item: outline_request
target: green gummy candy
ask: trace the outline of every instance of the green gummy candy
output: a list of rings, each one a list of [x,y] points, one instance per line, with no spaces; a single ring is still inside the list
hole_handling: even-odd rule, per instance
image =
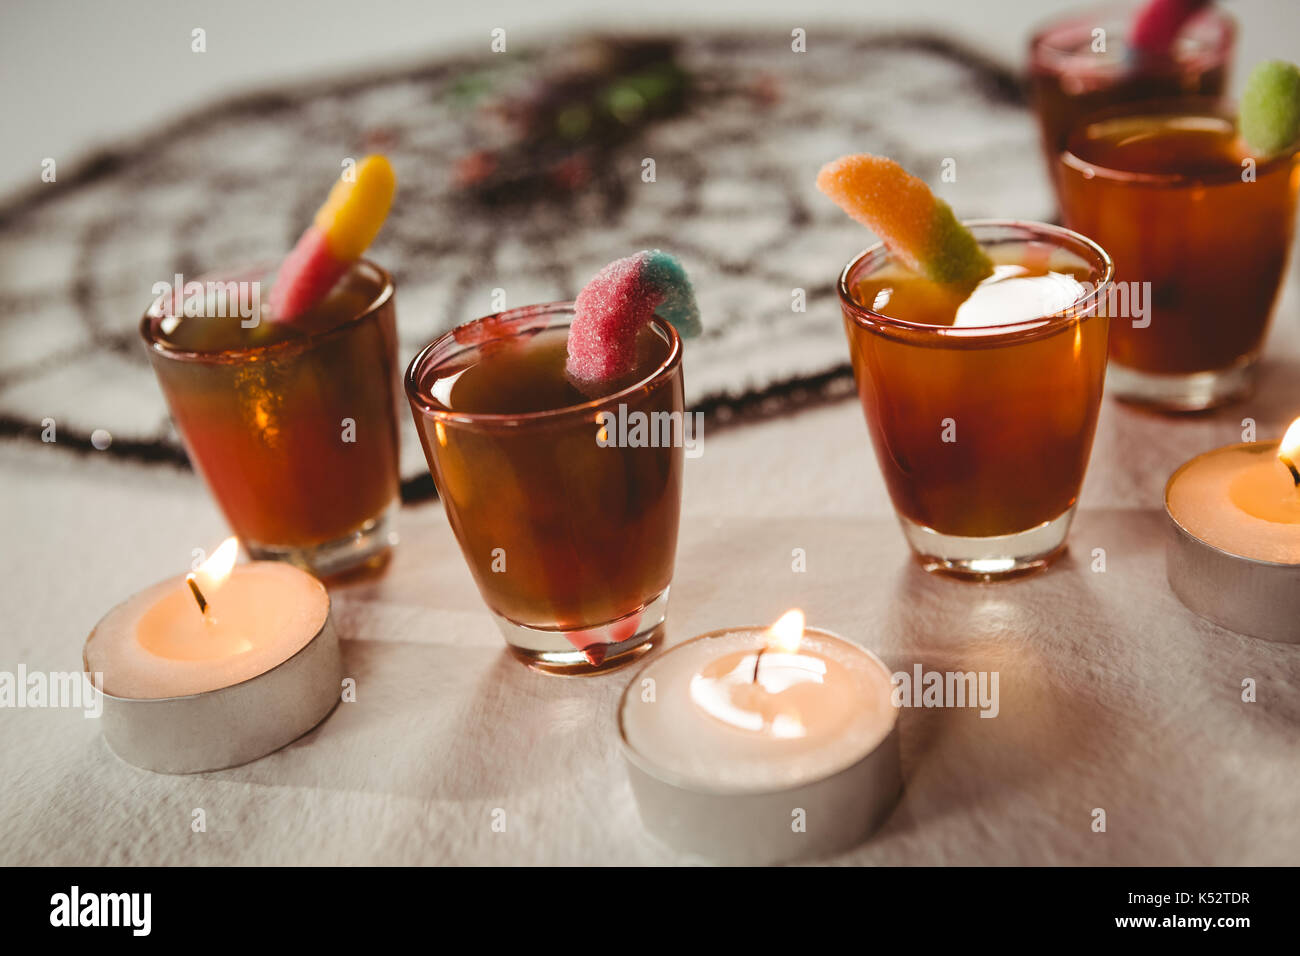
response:
[[[958,221],[947,202],[936,199],[932,217],[930,247],[927,251],[925,270],[927,277],[934,281],[960,287],[972,288],[993,272],[992,262],[969,230]]]
[[[693,289],[682,264],[671,254],[656,249],[644,251],[642,267],[645,280],[663,294],[663,299],[655,309],[655,313],[673,325],[683,338],[692,338],[701,334],[702,328],[699,310]]]
[[[1261,63],[1251,74],[1240,105],[1240,131],[1249,148],[1262,155],[1277,153],[1294,143],[1300,135],[1300,67],[1284,61],[1273,60]]]

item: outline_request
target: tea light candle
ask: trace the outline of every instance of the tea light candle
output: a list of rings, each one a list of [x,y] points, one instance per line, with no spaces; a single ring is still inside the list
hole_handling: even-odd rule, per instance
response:
[[[794,610],[770,628],[744,627],[714,631],[683,643],[651,660],[629,685],[620,708],[620,736],[640,814],[648,829],[674,848],[726,863],[755,864],[831,854],[858,844],[879,824],[895,801],[900,788],[896,710],[892,704],[890,673],[875,655],[828,632],[804,628],[803,615]]]
[[[1246,443],[1228,446],[1202,454],[1181,466],[1166,484],[1165,502],[1169,526],[1167,573],[1171,588],[1187,607],[1204,618],[1239,633],[1277,641],[1300,642],[1300,421],[1294,421],[1280,442]]]
[[[96,626],[84,645],[84,668],[104,697],[104,734],[111,748],[124,760],[147,769],[175,773],[219,769],[253,760],[297,738],[320,722],[340,699],[341,665],[337,639],[331,624],[329,595],[319,580],[289,564],[261,560],[236,566],[237,542],[231,537],[196,572],[157,583],[112,609]]]

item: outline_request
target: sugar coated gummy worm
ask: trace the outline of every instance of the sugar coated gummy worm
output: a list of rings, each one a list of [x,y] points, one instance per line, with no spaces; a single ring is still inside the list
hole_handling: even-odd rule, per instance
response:
[[[695,337],[701,330],[698,306],[686,273],[677,259],[662,250],[645,250],[609,263],[582,289],[575,302],[575,315],[569,331],[566,371],[578,383],[597,383],[615,380],[632,372],[637,361],[637,334],[657,315],[672,324],[683,337]]]
[[[825,165],[817,176],[817,186],[852,218],[871,229],[882,239],[893,257],[912,270],[934,281],[969,291],[993,271],[991,262],[972,234],[955,217],[949,205],[936,197],[922,180],[908,174],[898,163],[886,158],[863,153],[843,157]]]
[[[336,182],[326,201],[281,266],[270,296],[272,319],[291,322],[326,295],[373,241],[387,217],[396,188],[395,174],[387,158],[381,155],[369,155]]]

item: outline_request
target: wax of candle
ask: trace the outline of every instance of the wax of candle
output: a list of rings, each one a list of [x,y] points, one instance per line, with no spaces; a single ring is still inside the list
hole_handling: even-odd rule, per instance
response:
[[[643,690],[629,692],[622,715],[624,737],[632,751],[643,761],[684,784],[714,791],[780,790],[826,777],[852,764],[877,747],[894,727],[898,714],[892,705],[890,675],[877,659],[855,645],[816,630],[804,634],[797,648],[771,646],[768,628],[741,628],[678,645],[647,665],[640,678]]]
[[[152,699],[183,696],[233,685],[268,671],[294,655],[320,631],[328,615],[329,599],[324,587],[317,579],[290,565],[278,562],[256,562],[235,566],[227,578],[217,586],[200,584],[209,607],[201,613],[183,575],[164,581],[137,594],[108,613],[88,639],[85,650],[86,670],[104,674],[104,692],[117,697]]]
[[[1168,512],[1186,531],[1219,549],[1242,557],[1287,564],[1300,563],[1300,493],[1287,467],[1278,457],[1278,443],[1261,443],[1230,446],[1206,453],[1185,464],[1171,481],[1168,493]]]
[[[1229,496],[1233,504],[1248,514],[1269,522],[1294,525],[1300,524],[1300,495],[1286,466],[1274,456],[1244,469],[1232,479],[1229,485]]]

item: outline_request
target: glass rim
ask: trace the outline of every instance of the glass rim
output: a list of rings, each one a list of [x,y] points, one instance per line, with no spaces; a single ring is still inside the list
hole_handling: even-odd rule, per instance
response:
[[[1117,119],[1164,116],[1213,117],[1229,121],[1236,125],[1238,112],[1222,97],[1189,95],[1151,98],[1112,106],[1086,114],[1069,129],[1065,147],[1057,157],[1057,165],[1078,173],[1089,179],[1099,179],[1123,185],[1139,185],[1193,188],[1205,186],[1224,186],[1242,182],[1240,166],[1217,173],[1188,174],[1179,172],[1157,173],[1136,171],[1087,161],[1071,148],[1077,134],[1090,125]],[[1282,150],[1266,157],[1248,157],[1255,160],[1257,175],[1289,162],[1300,152],[1300,137]]]
[[[1009,345],[1019,340],[1049,334],[1070,323],[1093,317],[1114,279],[1114,263],[1105,249],[1089,237],[1061,226],[1026,220],[1004,219],[963,219],[962,224],[973,231],[988,229],[1021,230],[1028,234],[1020,240],[1010,236],[1006,241],[1025,241],[1038,237],[1049,237],[1056,240],[1056,247],[1087,250],[1102,267],[1102,276],[1088,293],[1057,313],[993,325],[972,327],[939,326],[909,321],[886,315],[861,304],[853,298],[849,284],[865,267],[879,264],[875,260],[888,261],[889,252],[883,240],[857,254],[842,270],[837,286],[842,308],[860,325],[881,332],[895,331],[922,338],[942,340],[949,344],[973,347]],[[976,236],[982,248],[987,243]]]
[[[496,425],[515,426],[534,421],[547,421],[565,417],[580,417],[658,382],[680,366],[683,349],[680,335],[672,324],[657,315],[652,316],[651,326],[669,342],[669,355],[645,375],[611,393],[577,404],[520,413],[459,412],[432,403],[437,401],[421,387],[420,380],[430,367],[430,360],[439,349],[456,341],[457,333],[488,322],[519,322],[534,318],[574,315],[574,301],[557,301],[517,307],[477,318],[461,324],[439,335],[423,347],[411,360],[403,377],[404,389],[411,404],[424,416],[439,421],[464,425]],[[484,341],[511,338],[517,332],[504,332]],[[473,348],[482,342],[467,343],[466,348]],[[552,323],[548,322],[535,330],[552,327]]]
[[[139,325],[140,334],[150,354],[172,360],[202,364],[232,364],[258,357],[307,351],[324,341],[342,334],[381,312],[392,300],[395,294],[395,281],[389,272],[369,259],[360,258],[351,267],[373,270],[382,288],[365,309],[354,316],[330,328],[307,332],[299,337],[263,344],[213,350],[180,349],[166,346],[155,332],[154,321],[163,317],[155,311],[165,296],[156,297],[144,314]],[[260,260],[254,263],[206,273],[195,278],[193,282],[240,281],[243,276],[263,277],[273,270],[281,260]]]
[[[1141,4],[1115,2],[1101,4],[1068,12],[1063,16],[1044,22],[1032,32],[1029,44],[1031,68],[1045,67],[1054,72],[1064,72],[1070,63],[1095,59],[1097,54],[1074,47],[1069,48],[1052,42],[1052,37],[1068,31],[1087,30],[1101,26],[1098,20],[1121,21],[1127,26]],[[1205,64],[1226,63],[1231,54],[1236,36],[1237,24],[1234,16],[1217,6],[1210,6],[1194,15],[1193,21],[1212,25],[1216,30],[1210,41],[1194,50],[1191,56],[1178,57],[1167,54],[1148,59],[1146,63],[1175,68]],[[1124,59],[1116,58],[1113,62],[1092,64],[1098,73],[1114,73],[1126,71],[1130,67]]]

